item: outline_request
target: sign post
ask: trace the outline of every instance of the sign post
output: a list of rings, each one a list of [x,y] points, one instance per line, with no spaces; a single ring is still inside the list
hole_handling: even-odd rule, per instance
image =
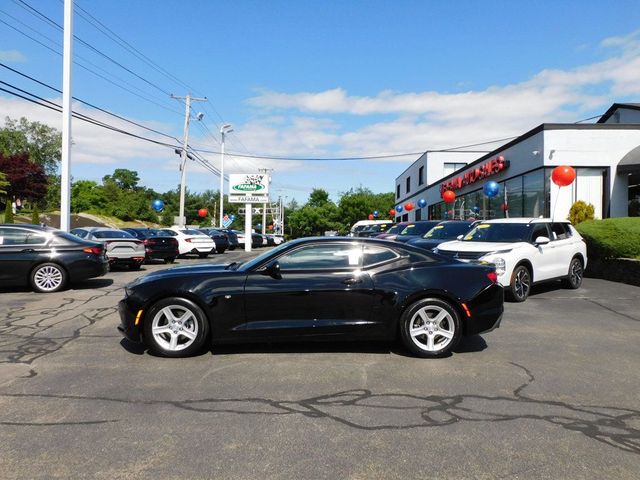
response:
[[[231,174],[229,177],[229,202],[234,203],[245,203],[245,251],[250,253],[252,241],[252,204],[256,203],[263,204],[268,203],[268,197],[269,177],[265,174]]]

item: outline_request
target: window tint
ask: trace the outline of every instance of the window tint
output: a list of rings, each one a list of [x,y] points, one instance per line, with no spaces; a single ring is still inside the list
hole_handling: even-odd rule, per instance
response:
[[[532,229],[532,224],[518,223],[480,223],[463,237],[463,241],[493,242],[523,242],[530,241]],[[546,228],[544,224],[537,224],[538,226],[542,225],[545,229],[544,237],[546,234]]]
[[[135,238],[129,233],[124,231],[116,230],[110,230],[106,231],[95,231],[91,234],[96,238],[128,238],[126,239]]]
[[[361,246],[342,244],[334,244],[332,245],[312,245],[300,248],[279,258],[278,261],[282,270],[295,270],[302,269],[306,270],[315,269],[334,269],[355,268],[359,267],[362,254],[362,250]]]
[[[552,237],[551,240],[560,240],[568,238],[571,236],[570,231],[565,224],[561,223],[552,223],[551,226]]]
[[[177,233],[171,230],[162,230],[162,232],[166,233],[166,235],[174,237],[178,235]]]
[[[186,235],[203,235],[203,233],[197,230],[191,229],[182,229],[184,230],[180,230],[180,232]]]
[[[547,230],[547,225],[543,223],[539,223],[541,224],[533,224],[535,225],[532,231],[530,240],[533,242],[534,241],[539,237],[541,236],[545,237],[549,237],[548,228]]]
[[[78,229],[74,229],[70,231],[70,233],[77,236],[77,237],[84,238],[87,236],[87,232],[83,230]]]
[[[21,229],[11,228],[0,228],[0,245],[17,245],[26,243],[27,231]]]
[[[36,232],[27,232],[25,243],[31,245],[43,245],[47,242],[47,238],[44,234]]]
[[[387,248],[376,246],[365,246],[363,253],[363,264],[365,267],[387,261],[398,257],[398,255],[393,251]]]

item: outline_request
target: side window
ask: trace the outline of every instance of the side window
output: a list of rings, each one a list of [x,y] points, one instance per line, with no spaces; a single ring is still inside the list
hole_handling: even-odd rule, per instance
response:
[[[551,240],[560,240],[565,239],[570,237],[570,232],[566,225],[561,223],[552,223],[551,226],[552,236]]]
[[[363,266],[366,267],[384,262],[398,258],[398,255],[393,251],[387,248],[376,246],[365,246],[363,253]]]
[[[28,231],[20,229],[14,228],[0,228],[0,245],[7,246],[18,245],[25,244]]]
[[[540,224],[535,224],[535,225],[531,234],[531,238],[530,241],[533,242],[539,237],[541,236],[545,237],[549,237],[549,234],[546,223],[538,223]]]
[[[44,245],[47,241],[47,237],[44,235],[40,233],[36,232],[28,232],[26,236],[26,240],[25,243],[31,245]]]
[[[335,269],[356,268],[360,266],[362,254],[362,247],[345,244],[333,244],[331,245],[312,245],[306,246],[284,255],[278,259],[281,270],[310,270],[323,269],[331,270]]]
[[[73,229],[75,230],[71,230],[70,233],[77,236],[81,238],[85,238],[87,236],[87,232],[83,230],[77,229]]]

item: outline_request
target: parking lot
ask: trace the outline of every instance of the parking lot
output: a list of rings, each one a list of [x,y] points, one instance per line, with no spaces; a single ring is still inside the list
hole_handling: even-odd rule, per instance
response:
[[[0,478],[186,478],[370,479],[375,478],[638,478],[640,460],[640,288],[587,278],[580,290],[570,292],[553,283],[536,288],[525,304],[507,303],[501,328],[487,335],[466,338],[452,357],[429,361],[411,357],[399,344],[322,344],[226,346],[189,359],[160,359],[123,340],[118,331],[117,302],[122,298],[124,285],[146,271],[168,268],[160,263],[144,267],[144,272],[116,271],[59,293],[43,295],[21,289],[0,292]],[[248,254],[236,250],[204,260],[179,260],[180,264],[241,261]]]

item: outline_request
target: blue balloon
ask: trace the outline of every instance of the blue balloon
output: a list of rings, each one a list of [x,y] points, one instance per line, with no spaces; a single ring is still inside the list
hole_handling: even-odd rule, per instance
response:
[[[402,205],[397,205],[395,209],[398,213],[403,211],[403,209]]]
[[[257,228],[261,228],[262,227],[261,223],[258,223],[256,226]]]
[[[378,218],[379,214],[379,213],[377,210],[373,212],[373,214],[374,218]]]
[[[232,214],[228,217],[233,221],[234,221],[236,217],[235,214]]]
[[[427,204],[426,200],[424,199],[419,199],[418,204],[418,205],[420,208],[424,208]]]
[[[497,196],[500,190],[499,184],[498,183],[494,181],[489,181],[491,182],[486,183],[483,188],[485,195],[491,198]]]
[[[164,205],[165,206],[163,201],[159,199],[157,199],[152,202],[152,209],[156,211],[156,212],[160,212],[164,209]]]
[[[475,213],[479,213],[480,209],[478,206],[474,206],[473,209],[473,210]]]

